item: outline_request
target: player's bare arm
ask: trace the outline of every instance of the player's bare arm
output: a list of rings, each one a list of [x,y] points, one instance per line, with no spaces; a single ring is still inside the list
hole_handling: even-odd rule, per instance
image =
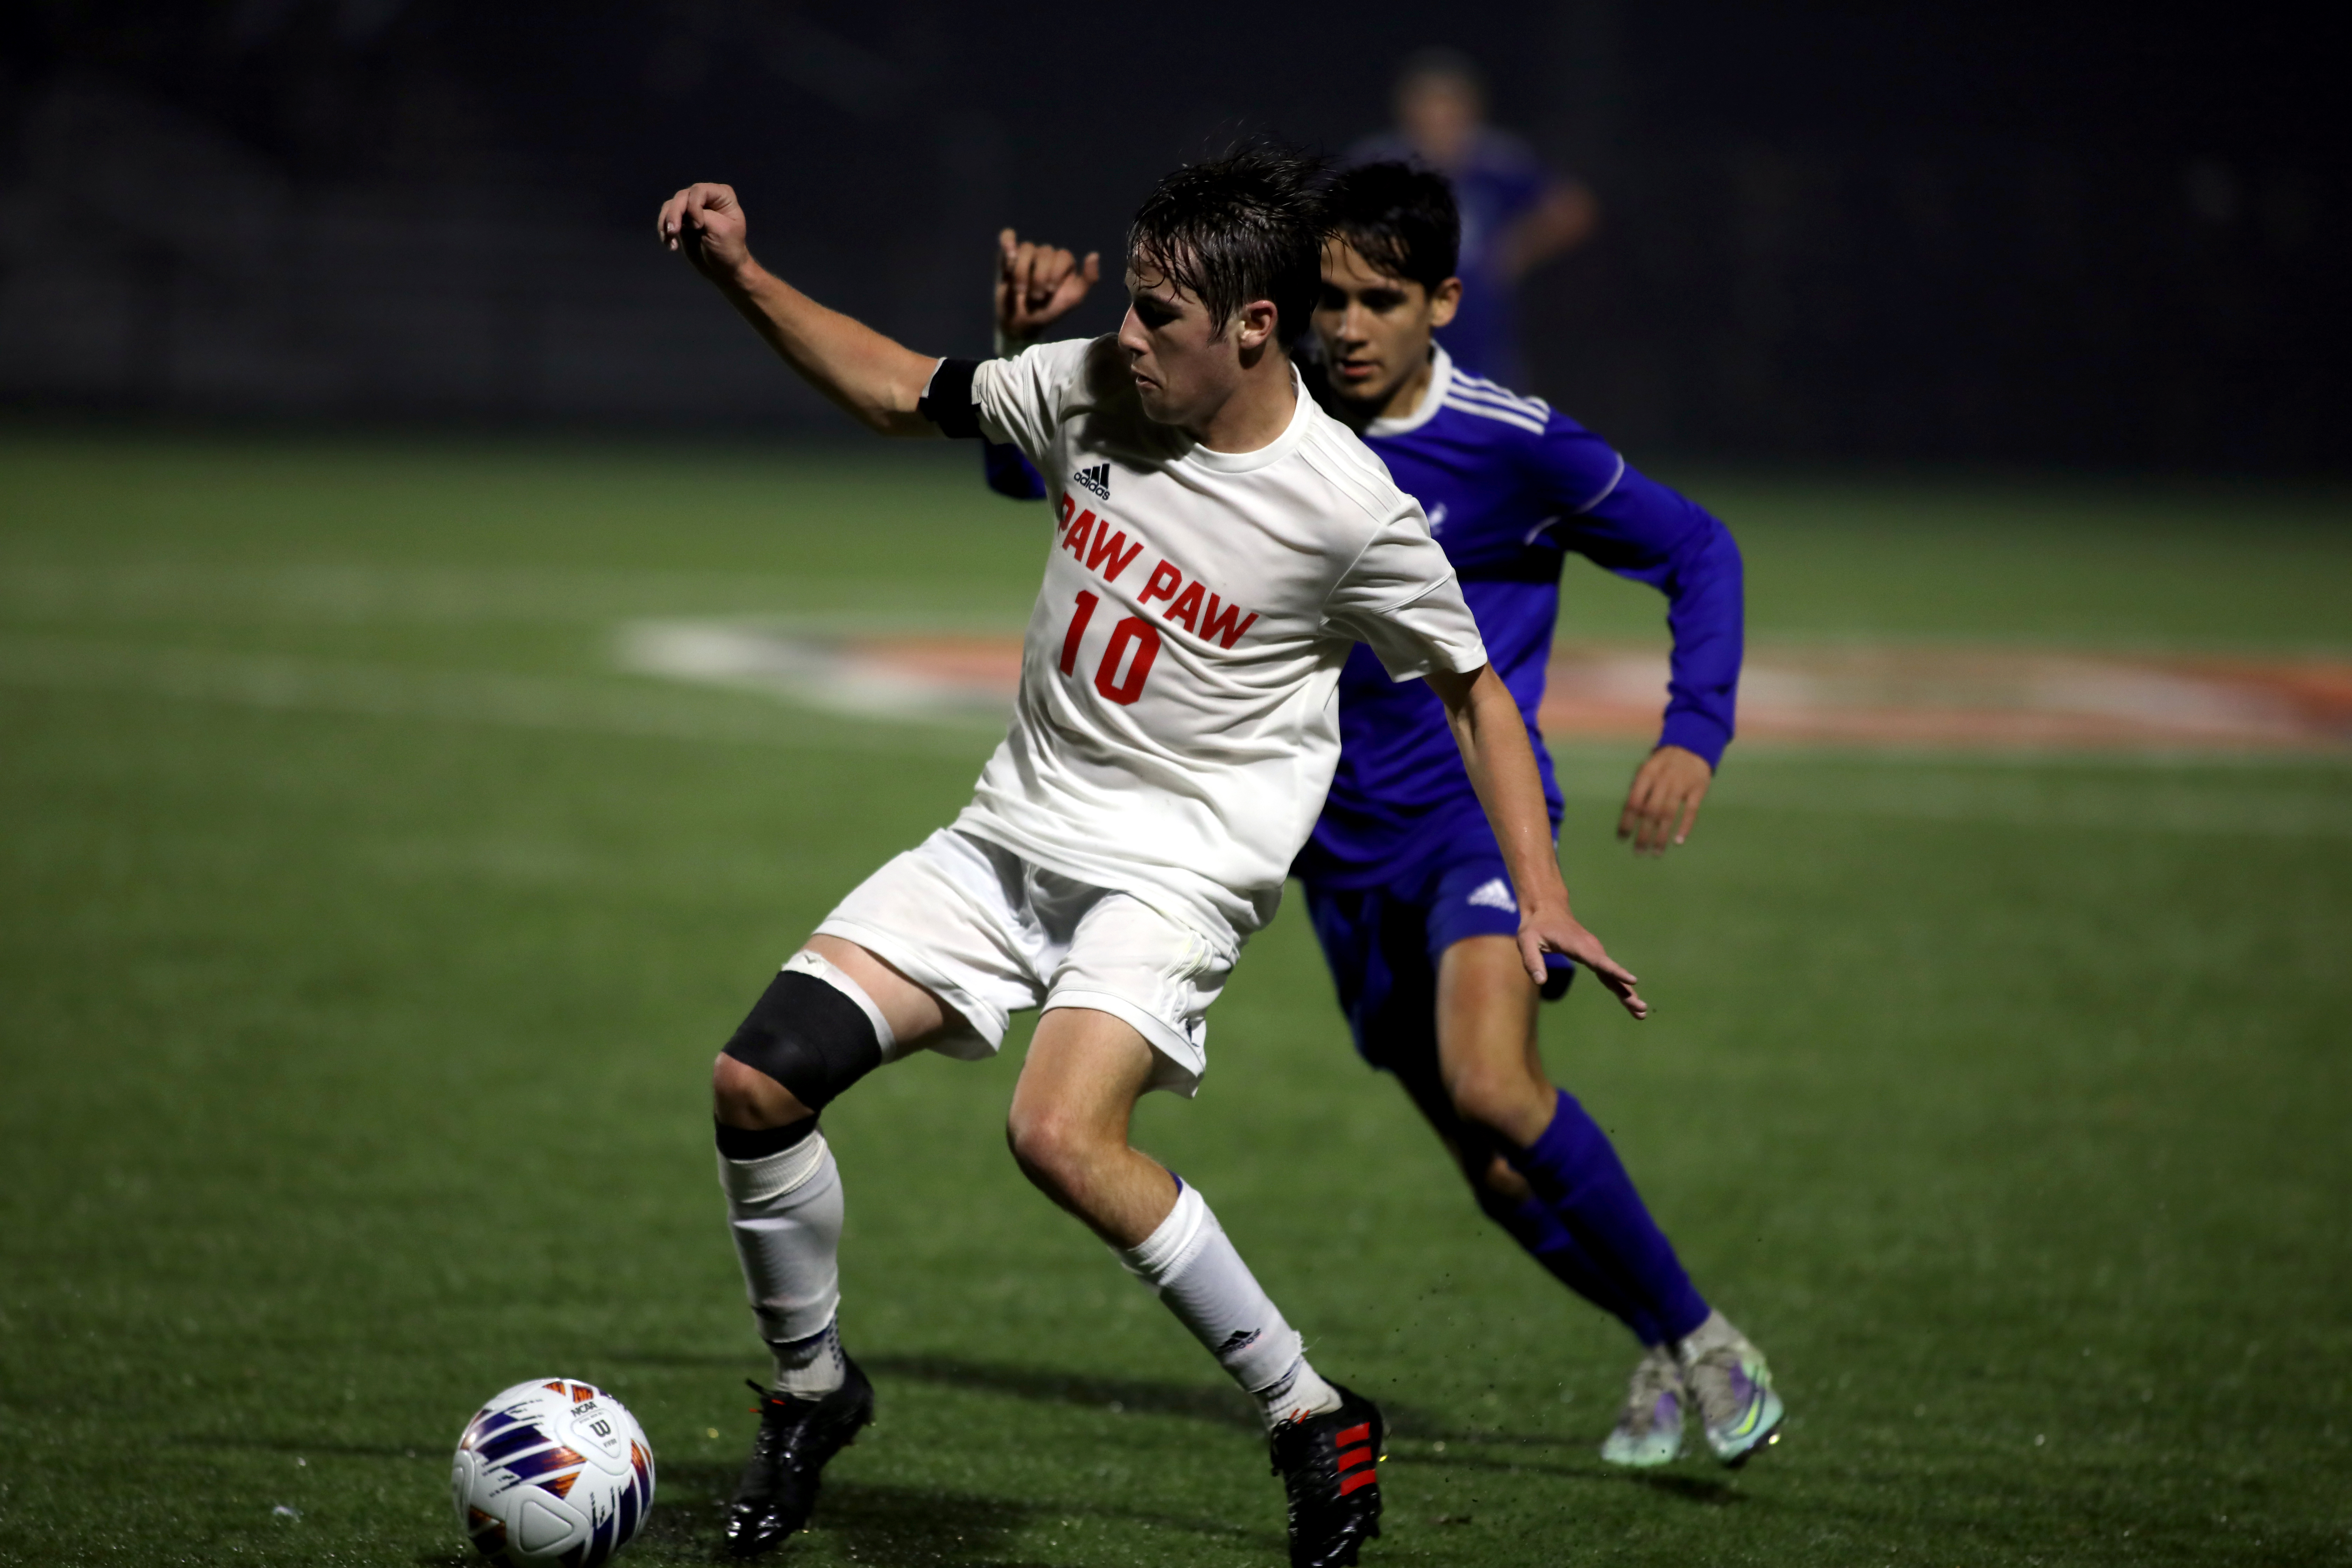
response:
[[[1657,747],[1637,770],[1615,831],[1620,841],[1630,840],[1636,853],[1660,857],[1671,846],[1685,843],[1713,778],[1713,769],[1702,756],[1683,747],[1669,744]]]
[[[887,436],[936,437],[939,428],[919,413],[919,402],[940,362],[938,357],[916,353],[854,319],[822,306],[760,266],[749,249],[746,216],[734,189],[723,184],[698,183],[680,190],[660,206],[656,221],[657,238],[669,249],[682,254],[727,297],[778,353],[817,390],[870,428]]]
[[[1546,801],[1522,718],[1508,689],[1489,665],[1469,674],[1433,672],[1426,679],[1444,703],[1468,775],[1496,836],[1520,903],[1519,955],[1530,979],[1539,985],[1545,977],[1544,952],[1556,952],[1576,959],[1601,980],[1635,1019],[1646,1017],[1649,1006],[1635,992],[1636,977],[1609,957],[1600,940],[1573,918],[1554,851]]]
[[[995,289],[995,323],[1000,339],[1008,345],[1037,341],[1048,327],[1079,305],[1100,278],[1100,253],[1089,251],[1081,261],[1072,250],[1023,239],[1009,226],[999,235],[999,264]]]

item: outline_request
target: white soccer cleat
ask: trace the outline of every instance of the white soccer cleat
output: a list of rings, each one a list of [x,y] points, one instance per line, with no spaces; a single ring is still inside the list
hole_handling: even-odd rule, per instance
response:
[[[1647,1351],[1632,1373],[1625,1405],[1615,1426],[1601,1447],[1601,1458],[1612,1464],[1634,1468],[1649,1468],[1669,1463],[1679,1456],[1682,1446],[1686,1392],[1681,1367],[1671,1349],[1660,1344]]]
[[[1709,1319],[1679,1343],[1678,1353],[1685,1384],[1697,1405],[1709,1446],[1724,1465],[1737,1468],[1759,1449],[1777,1443],[1785,1412],[1783,1403],[1772,1388],[1770,1372],[1762,1353],[1718,1312],[1710,1312]]]

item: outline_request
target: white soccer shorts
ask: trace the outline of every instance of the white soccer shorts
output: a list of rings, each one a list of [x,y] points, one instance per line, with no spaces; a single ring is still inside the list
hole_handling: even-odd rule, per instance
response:
[[[1034,865],[1005,847],[944,827],[914,849],[897,856],[850,893],[817,928],[818,932],[852,942],[882,958],[953,1008],[964,1022],[927,1047],[962,1059],[980,1059],[998,1051],[1012,1013],[1028,1008],[1090,1007],[1118,1016],[1139,1031],[1160,1058],[1150,1086],[1191,1097],[1205,1068],[1205,1012],[1222,990],[1234,963],[1200,933],[1125,892],[1094,887]]]

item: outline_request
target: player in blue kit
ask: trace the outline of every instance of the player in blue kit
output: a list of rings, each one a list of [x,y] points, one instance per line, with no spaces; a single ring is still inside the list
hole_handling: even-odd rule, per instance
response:
[[[1783,1412],[1762,1354],[1695,1289],[1597,1122],[1545,1073],[1537,1041],[1538,989],[1517,958],[1517,896],[1435,702],[1410,683],[1394,683],[1359,650],[1340,679],[1342,758],[1318,823],[1294,866],[1363,1058],[1397,1078],[1455,1156],[1481,1207],[1562,1283],[1623,1321],[1644,1347],[1602,1457],[1626,1466],[1661,1465],[1680,1455],[1685,1406],[1695,1402],[1714,1454],[1735,1466],[1777,1436]],[[1618,832],[1646,854],[1683,841],[1731,734],[1742,637],[1741,563],[1728,531],[1697,505],[1633,470],[1601,439],[1540,402],[1456,370],[1433,337],[1458,302],[1458,215],[1441,175],[1385,162],[1347,170],[1328,191],[1324,288],[1313,322],[1321,359],[1308,383],[1328,411],[1354,427],[1426,512],[1534,742],[1556,834],[1562,801],[1537,727],[1565,555],[1572,551],[1666,594],[1675,644],[1661,742],[1635,774]],[[1000,335],[1020,341],[1077,303],[1095,271],[1062,250],[1016,244],[1008,232],[997,306]],[[991,485],[1017,497],[1030,478],[1002,458],[990,465]],[[1574,971],[1558,961],[1542,995],[1563,994]]]

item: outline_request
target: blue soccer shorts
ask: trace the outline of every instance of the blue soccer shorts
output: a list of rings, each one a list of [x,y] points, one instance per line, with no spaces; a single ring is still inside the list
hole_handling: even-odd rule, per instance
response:
[[[1519,921],[1515,890],[1499,852],[1488,847],[1434,857],[1392,881],[1367,888],[1339,889],[1309,879],[1303,882],[1307,907],[1360,1055],[1371,1066],[1411,1079],[1434,1065],[1436,1050],[1436,974],[1439,957],[1454,943],[1478,934],[1517,937]],[[1576,969],[1571,959],[1548,954],[1549,975],[1542,994],[1552,1000],[1565,993]]]

